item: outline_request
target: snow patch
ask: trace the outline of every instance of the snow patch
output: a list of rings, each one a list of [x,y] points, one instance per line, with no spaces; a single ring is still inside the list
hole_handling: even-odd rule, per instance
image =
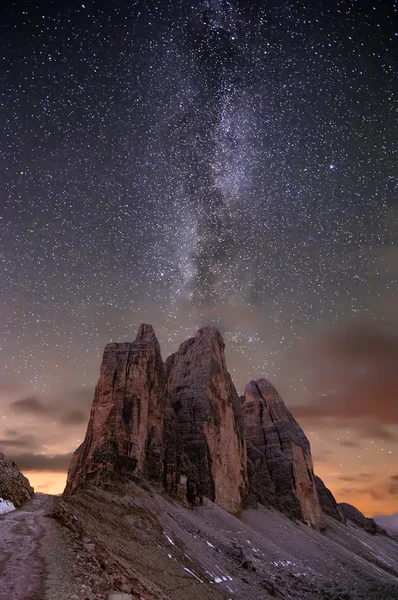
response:
[[[187,568],[185,567],[183,567],[185,571],[192,575],[193,576],[199,581],[202,583],[204,583],[197,575]]]
[[[233,581],[233,578],[227,574],[224,573],[221,568],[217,565],[215,565],[215,569],[216,568],[221,572],[221,576],[217,575],[214,574],[206,570],[206,574],[213,579],[214,582],[218,584],[218,583],[222,583],[228,581]],[[234,591],[229,588],[228,589],[233,593],[233,592]]]
[[[281,560],[283,561],[276,561],[272,563],[275,566],[285,566],[283,567],[290,566],[296,566],[296,564],[290,561],[286,560]]]
[[[164,534],[169,543],[174,546],[175,545],[171,538],[166,534],[167,533],[163,531]]]
[[[390,567],[393,568],[391,564],[385,560],[380,556],[373,553],[371,553],[373,557],[379,560]]]
[[[235,590],[233,590],[227,585],[226,586],[227,588],[233,595],[234,591]]]
[[[0,498],[0,514],[5,514],[14,510],[15,510],[15,506],[14,505],[11,501]]]

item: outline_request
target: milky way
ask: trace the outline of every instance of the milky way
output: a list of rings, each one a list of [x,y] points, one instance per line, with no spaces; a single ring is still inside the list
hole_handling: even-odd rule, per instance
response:
[[[72,410],[79,409],[82,389],[93,390],[103,346],[110,340],[132,340],[140,321],[153,322],[165,356],[200,326],[209,322],[218,325],[226,341],[228,363],[240,391],[250,377],[270,376],[292,406],[310,404],[339,390],[344,381],[333,372],[312,378],[319,345],[311,340],[332,329],[337,337],[347,325],[363,340],[369,328],[378,339],[393,336],[386,363],[396,356],[397,300],[396,105],[394,3],[326,2],[209,2],[76,2],[8,3],[1,28],[3,54],[1,174],[2,266],[2,343],[0,406],[4,421],[2,441],[6,450],[16,446],[22,430],[29,436],[24,448],[56,455],[73,449],[85,428],[61,409],[70,401]],[[343,439],[349,443],[354,430],[382,449],[386,437],[393,443],[398,417],[395,412],[377,422],[377,435],[351,421]],[[38,435],[38,412],[11,412],[9,405],[26,397],[58,407],[49,411],[55,436]],[[321,457],[324,425],[317,424],[312,442]],[[363,457],[354,449],[348,472],[362,467]],[[341,437],[341,422],[333,431],[328,456]],[[355,383],[363,365],[354,354]]]

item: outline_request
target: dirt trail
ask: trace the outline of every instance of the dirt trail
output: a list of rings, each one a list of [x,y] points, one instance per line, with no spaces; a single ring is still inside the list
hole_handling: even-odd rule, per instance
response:
[[[51,517],[54,496],[37,494],[19,509],[0,516],[0,600],[78,600],[82,598],[99,599],[107,596],[94,593],[87,581],[87,569],[85,572],[83,558],[67,532]]]

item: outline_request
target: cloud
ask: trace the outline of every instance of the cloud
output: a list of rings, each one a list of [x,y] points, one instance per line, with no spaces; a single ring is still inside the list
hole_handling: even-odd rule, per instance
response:
[[[360,446],[359,442],[351,440],[343,440],[339,442],[340,444],[341,445],[347,447],[358,447]]]
[[[79,425],[87,422],[87,414],[80,410],[75,409],[70,411],[60,417],[60,423],[66,425]]]
[[[398,495],[398,475],[394,475],[390,477],[390,481],[389,485],[388,492],[390,495]]]
[[[292,408],[295,417],[303,422],[325,424],[326,418],[329,426],[339,428],[356,428],[362,437],[389,440],[398,439],[390,429],[398,424],[398,340],[398,333],[392,328],[391,332],[374,324],[362,322],[353,324],[344,328],[326,332],[313,338],[301,351],[301,356],[295,356],[296,366],[302,369],[311,365],[311,374],[307,380],[308,400]]]
[[[325,463],[329,461],[331,457],[331,453],[327,451],[318,450],[318,451],[312,454],[312,456],[314,463]]]
[[[17,430],[13,429],[6,429],[4,433],[7,436],[16,436],[18,434]]]
[[[13,402],[9,405],[12,410],[23,414],[34,415],[39,415],[48,414],[49,410],[44,404],[35,397],[27,397]]]
[[[11,412],[33,417],[47,418],[66,426],[74,426],[81,425],[87,422],[93,398],[93,390],[90,388],[79,388],[65,391],[51,398],[45,398],[41,399],[31,396],[25,397],[10,403],[9,408]]]
[[[0,447],[7,456],[8,454],[8,448],[16,448],[32,450],[36,449],[39,445],[37,439],[32,435],[19,435],[16,433],[14,437],[9,437],[0,439]]]
[[[373,474],[365,473],[360,473],[358,476],[344,475],[339,476],[338,479],[343,481],[352,482],[358,482],[363,483],[368,480],[370,480],[375,477],[374,476]]]
[[[378,524],[384,528],[389,529],[393,532],[398,532],[398,512],[395,513],[391,515],[389,515],[379,514],[374,516],[374,518],[377,523]]]
[[[14,455],[8,455],[7,458],[15,462],[22,472],[35,471],[60,472],[68,470],[73,453],[61,454],[50,456],[42,454],[26,453]]]

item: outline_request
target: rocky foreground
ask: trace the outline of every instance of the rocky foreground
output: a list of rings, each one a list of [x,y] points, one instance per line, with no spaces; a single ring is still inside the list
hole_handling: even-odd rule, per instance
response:
[[[57,519],[68,527],[83,545],[90,548],[115,590],[125,594],[121,599],[158,600],[267,600],[276,599],[315,600],[396,600],[398,596],[398,543],[387,536],[371,535],[355,525],[346,525],[325,515],[324,530],[320,532],[299,521],[293,521],[279,511],[261,506],[243,510],[238,518],[207,499],[192,511],[152,486],[143,487],[132,482],[120,484],[116,480],[101,488],[90,487],[58,502],[55,512]]]
[[[20,506],[28,499],[33,496],[34,490],[25,476],[20,472],[18,467],[14,462],[7,459],[4,454],[0,453],[0,501],[8,505],[11,509]],[[3,512],[1,509],[0,514]]]

